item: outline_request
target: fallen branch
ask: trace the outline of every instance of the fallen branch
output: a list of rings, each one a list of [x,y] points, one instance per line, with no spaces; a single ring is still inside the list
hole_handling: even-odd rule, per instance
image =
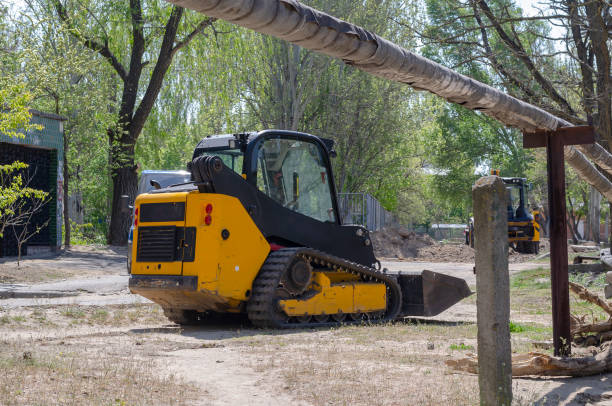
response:
[[[612,307],[603,299],[598,296],[598,295],[591,292],[581,285],[569,281],[569,286],[570,290],[576,294],[582,299],[591,303],[595,304],[603,309],[607,313],[612,317]]]
[[[526,376],[530,375],[549,376],[587,376],[610,372],[612,372],[612,354],[609,346],[606,350],[594,356],[590,356],[577,358],[565,358],[555,357],[545,354],[533,352],[515,355],[512,358],[512,376]],[[468,353],[468,357],[456,360],[449,360],[445,362],[448,367],[455,370],[476,374],[478,373],[478,360],[476,355]]]
[[[596,323],[588,324],[580,324],[575,326],[572,326],[571,330],[571,334],[574,335],[592,332],[594,333],[605,332],[612,330],[612,319],[605,321]]]

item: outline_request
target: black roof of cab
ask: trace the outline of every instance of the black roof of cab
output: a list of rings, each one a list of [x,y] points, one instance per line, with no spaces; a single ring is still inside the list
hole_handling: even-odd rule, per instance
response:
[[[318,138],[324,145],[328,153],[332,153],[334,144],[334,140],[315,136],[309,134],[283,130],[263,130],[265,131],[243,133],[211,135],[204,138],[198,143],[193,153],[192,160],[201,155],[206,151],[215,151],[237,149],[245,150],[247,144],[265,133],[294,134],[302,134]]]

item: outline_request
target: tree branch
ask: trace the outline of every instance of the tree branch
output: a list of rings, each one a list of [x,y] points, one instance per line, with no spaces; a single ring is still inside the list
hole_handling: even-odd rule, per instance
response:
[[[214,18],[206,18],[199,23],[193,31],[180,41],[176,42],[171,52],[173,54],[185,46],[189,44],[189,42],[208,27],[218,19]]]
[[[86,47],[98,53],[108,61],[123,81],[125,82],[127,78],[127,74],[125,69],[123,66],[111,51],[108,45],[108,41],[106,37],[102,43],[79,32],[79,30],[75,28],[64,6],[60,0],[54,0],[53,3],[59,18],[68,28],[69,32],[76,38]]]
[[[525,50],[520,43],[513,41],[501,25],[489,7],[485,0],[479,0],[478,4],[481,9],[494,26],[496,31],[502,40],[516,56],[520,59],[543,89],[549,96],[571,115],[575,115],[574,111],[567,101],[559,94],[549,81],[545,79],[537,69]]]
[[[142,129],[149,114],[161,89],[164,77],[172,61],[174,55],[173,48],[180,21],[184,11],[183,7],[173,6],[171,14],[165,27],[164,35],[156,63],[154,68],[146,91],[133,117],[129,127],[129,137],[135,140]]]

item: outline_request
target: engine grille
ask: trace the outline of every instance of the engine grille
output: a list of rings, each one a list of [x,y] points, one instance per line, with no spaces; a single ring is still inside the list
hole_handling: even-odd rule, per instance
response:
[[[158,226],[154,227],[138,227],[137,255],[137,262],[172,262],[176,260],[178,249],[177,245],[176,232],[177,228],[174,226]]]

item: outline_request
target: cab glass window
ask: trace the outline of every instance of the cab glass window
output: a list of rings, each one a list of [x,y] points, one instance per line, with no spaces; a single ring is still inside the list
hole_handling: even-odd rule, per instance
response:
[[[238,150],[222,150],[220,151],[211,152],[211,154],[218,156],[223,162],[226,166],[230,168],[235,172],[242,175],[243,158],[243,154]]]
[[[333,208],[329,175],[320,146],[312,142],[283,138],[273,138],[263,141],[258,152],[257,187],[264,193],[285,207],[318,220],[335,222],[336,220]]]

